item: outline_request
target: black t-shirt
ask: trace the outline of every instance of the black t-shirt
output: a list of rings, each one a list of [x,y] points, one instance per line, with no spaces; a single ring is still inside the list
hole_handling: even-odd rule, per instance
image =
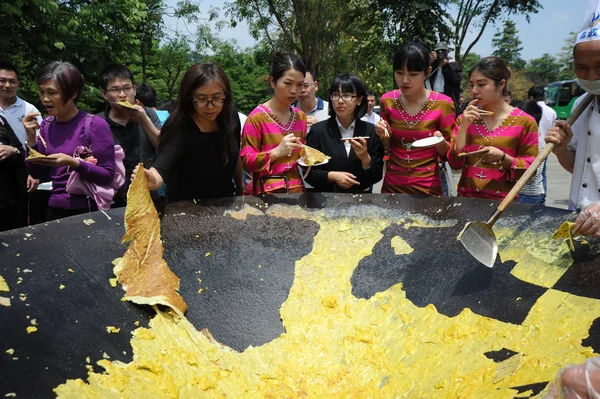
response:
[[[16,147],[21,151],[19,155],[13,156],[0,161],[0,208],[6,208],[17,205],[19,202],[23,201],[26,196],[26,185],[27,173],[24,161],[25,156],[25,152],[20,142],[8,122],[4,117],[0,116],[0,144]]]
[[[227,162],[224,158],[223,153],[225,142],[225,132],[221,130],[214,132],[201,132],[193,120],[188,116],[183,125],[183,129],[169,140],[166,144],[160,146],[154,161],[153,167],[158,171],[167,185],[167,200],[176,201],[194,199],[228,197],[235,195],[234,175],[240,153],[240,128],[239,121],[235,121],[233,136]]]

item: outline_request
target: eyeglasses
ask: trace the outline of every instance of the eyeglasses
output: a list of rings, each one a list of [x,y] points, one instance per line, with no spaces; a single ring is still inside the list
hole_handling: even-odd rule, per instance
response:
[[[112,94],[114,95],[118,95],[122,91],[126,94],[131,94],[134,88],[133,86],[126,86],[121,88],[116,87],[108,89],[107,92]]]
[[[315,82],[311,83],[305,82],[307,83],[303,83],[302,87],[304,88],[302,89],[307,89],[315,84],[313,83]]]
[[[213,107],[219,107],[223,105],[225,101],[226,97],[217,97],[219,98],[214,98],[210,100],[208,99],[192,99],[193,103],[198,107],[202,108],[207,107],[208,107],[209,102]]]
[[[358,96],[347,93],[339,94],[341,93],[332,93],[330,97],[332,101],[337,101],[341,98],[343,101],[348,102],[357,97]]]
[[[12,86],[14,86],[18,85],[19,81],[16,79],[12,79],[0,78],[0,85],[4,85],[8,84]]]

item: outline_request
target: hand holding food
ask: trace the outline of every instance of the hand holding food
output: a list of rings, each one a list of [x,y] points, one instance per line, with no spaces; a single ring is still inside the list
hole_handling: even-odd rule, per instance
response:
[[[27,141],[32,144],[35,143],[35,135],[37,130],[39,130],[40,126],[38,122],[37,117],[41,115],[40,113],[28,113],[24,118],[22,122],[26,130],[27,134]]]
[[[271,154],[274,159],[280,158],[286,156],[291,157],[293,150],[300,148],[303,146],[299,138],[294,135],[292,132],[283,137],[279,145],[275,149],[271,151]]]
[[[583,210],[578,217],[573,228],[573,234],[584,235],[595,237],[600,237],[600,202],[597,202],[590,205]]]
[[[54,167],[67,166],[73,168],[75,168],[79,166],[80,159],[61,153],[58,153],[45,156],[34,150],[30,148],[30,156],[26,160],[45,166]]]
[[[119,101],[114,104],[116,104],[123,109],[130,119],[136,122],[141,123],[147,116],[145,109],[142,106],[133,104],[126,100],[124,101]]]
[[[376,127],[376,131],[379,137],[383,139],[384,138],[389,138],[390,136],[391,127],[389,125],[385,120],[381,119],[377,122]]]
[[[483,148],[487,150],[487,152],[483,153],[481,157],[482,157],[482,162],[489,164],[498,164],[505,160],[506,154],[505,152],[495,147],[489,146]]]
[[[356,155],[360,159],[364,166],[369,164],[371,160],[370,156],[368,152],[368,148],[366,140],[363,138],[355,138],[350,140],[350,144]]]
[[[305,165],[310,166],[320,164],[331,158],[323,153],[309,146],[304,145],[299,155],[303,158]]]
[[[154,188],[157,184],[156,178],[153,173],[149,170],[144,168],[142,168],[146,177],[146,179],[147,187],[151,190],[155,189]],[[131,180],[132,182],[135,178],[137,173],[139,173],[140,166],[138,164],[134,169],[131,176]]]
[[[462,115],[462,119],[461,128],[467,129],[473,122],[481,118],[480,109],[477,107],[478,99],[474,99],[476,100],[471,101],[467,107],[464,111]]]

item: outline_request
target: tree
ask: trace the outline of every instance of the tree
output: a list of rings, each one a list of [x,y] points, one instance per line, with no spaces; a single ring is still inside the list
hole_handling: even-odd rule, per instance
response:
[[[160,99],[167,100],[172,100],[176,95],[183,75],[192,64],[190,57],[191,49],[185,38],[177,36],[168,40],[164,45],[160,46],[154,55],[152,69],[155,71],[152,76],[154,80],[160,80],[164,85],[166,93]]]
[[[527,97],[528,90],[535,84],[528,79],[525,75],[524,71],[520,70],[512,70],[511,77],[508,83],[508,88],[511,92],[512,96],[512,100],[517,102],[525,100]]]
[[[558,56],[558,60],[557,61],[560,65],[560,70],[556,80],[566,80],[575,79],[574,66],[573,49],[576,43],[577,32],[570,32]]]
[[[504,20],[502,32],[499,29],[492,40],[492,45],[495,49],[493,55],[502,58],[511,68],[518,69],[522,69],[526,63],[521,57],[522,43],[518,36],[518,31],[514,22],[510,20]]]
[[[380,20],[384,27],[385,39],[390,45],[391,55],[404,44],[411,41],[420,41],[432,47],[440,40],[448,41],[451,37],[452,31],[448,23],[450,16],[445,9],[451,0],[378,0],[368,6],[372,9],[379,9],[382,13]],[[370,23],[374,23],[373,18]]]
[[[461,62],[463,58],[467,56],[475,45],[480,39],[489,24],[493,24],[499,20],[512,15],[525,14],[528,21],[530,14],[535,13],[542,7],[538,0],[453,0],[458,7],[458,11],[451,25],[454,26],[453,41],[455,48],[455,57],[458,62]],[[465,44],[467,33],[473,30],[477,32],[475,39],[469,45]]]
[[[475,53],[469,53],[462,61],[463,73],[463,77],[461,85],[463,92],[467,93],[470,91],[469,80],[469,73],[475,65],[481,58],[481,56]],[[465,97],[469,97],[470,95],[465,94]]]
[[[225,71],[229,77],[236,107],[239,111],[247,114],[259,104],[265,101],[271,96],[271,90],[267,78],[270,72],[270,58],[265,56],[270,53],[269,49],[263,46],[256,46],[250,49],[240,50],[235,44],[228,42],[219,42],[214,49],[214,54],[207,57],[207,59],[220,65]]]
[[[546,86],[546,85],[559,79],[559,76],[561,65],[552,55],[545,53],[542,57],[530,60],[524,71],[526,77],[536,85]]]
[[[341,24],[344,13],[339,12],[340,10],[353,11],[348,9],[346,1],[340,0],[237,0],[226,3],[227,12],[232,18],[232,25],[236,24],[237,19],[246,19],[251,27],[251,33],[255,39],[263,38],[273,52],[281,48],[295,52],[302,57],[306,66],[318,73],[322,58],[339,44],[341,30],[345,27]]]

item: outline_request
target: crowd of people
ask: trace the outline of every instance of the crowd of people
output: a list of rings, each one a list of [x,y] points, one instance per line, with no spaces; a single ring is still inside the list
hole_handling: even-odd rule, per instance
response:
[[[69,188],[74,175],[102,191],[124,168],[125,182],[112,197],[112,207],[126,206],[127,185],[141,162],[155,201],[165,196],[168,201],[210,198],[247,194],[296,193],[307,191],[369,193],[383,177],[382,193],[447,195],[450,182],[444,164],[462,172],[456,188],[459,196],[503,199],[548,141],[556,143],[555,153],[569,171],[587,160],[575,161],[573,142],[567,147],[573,129],[563,124],[555,127],[556,113],[544,103],[544,87],[532,87],[520,109],[507,102],[511,72],[504,60],[494,56],[481,59],[468,73],[471,99],[461,104],[460,82],[463,72],[458,64],[448,61],[448,44],[438,43],[432,52],[421,43],[410,43],[401,48],[393,59],[393,77],[397,88],[380,96],[380,113],[374,112],[376,97],[355,74],[340,74],[328,87],[326,100],[316,94],[320,85],[314,71],[307,70],[301,58],[294,53],[276,53],[268,80],[273,96],[258,106],[246,117],[237,112],[229,78],[219,64],[196,63],[184,75],[171,113],[157,110],[156,92],[147,84],[136,85],[132,72],[124,65],[110,64],[100,73],[101,92],[106,102],[106,109],[94,116],[76,107],[84,83],[82,74],[70,62],[51,62],[38,73],[39,99],[48,116],[43,119],[39,110],[16,95],[20,84],[18,69],[10,63],[0,63],[0,138],[1,230],[20,227],[28,223],[22,205],[43,179],[53,182],[45,219],[50,220],[100,209],[96,194],[82,195]],[[524,188],[518,201],[544,205],[546,189],[545,164],[541,165],[535,177]],[[305,144],[330,156],[329,162],[306,169],[298,164]],[[573,202],[572,209],[581,207],[582,215],[597,215],[597,208],[583,209],[600,199],[586,191],[591,200]],[[600,234],[597,222],[580,221],[580,234]],[[25,162],[29,147],[46,157]],[[578,59],[588,62],[586,53],[576,47]],[[424,139],[433,139],[429,145],[416,145]],[[123,159],[116,155],[121,148]]]
[[[600,238],[600,103],[596,97],[573,126],[556,120],[556,113],[544,103],[544,87],[531,87],[527,100],[518,107],[510,105],[510,69],[500,57],[484,57],[467,73],[471,99],[462,104],[460,86],[463,70],[448,59],[448,44],[438,43],[431,52],[421,43],[410,43],[401,48],[393,60],[393,78],[397,88],[380,96],[380,114],[375,113],[376,98],[356,75],[345,73],[336,76],[328,87],[326,100],[316,96],[320,84],[314,71],[308,70],[299,56],[292,53],[276,53],[268,80],[274,94],[246,117],[237,112],[229,78],[220,66],[211,62],[195,64],[184,74],[176,101],[169,112],[157,111],[156,92],[146,84],[136,85],[131,71],[123,65],[108,65],[101,74],[101,91],[107,107],[95,116],[78,108],[77,103],[85,84],[82,74],[72,63],[53,61],[42,68],[38,76],[39,99],[47,114],[44,119],[36,107],[16,96],[21,83],[17,67],[0,61],[0,232],[27,225],[26,199],[43,179],[53,183],[44,219],[51,220],[102,209],[107,192],[111,193],[109,206],[126,206],[128,181],[137,173],[144,173],[155,199],[165,195],[168,201],[311,191],[368,194],[383,177],[382,193],[448,195],[449,177],[444,175],[444,162],[462,172],[457,187],[458,196],[503,199],[548,142],[554,145],[553,151],[562,166],[573,175],[569,207],[579,213],[573,233]],[[591,95],[600,96],[600,39],[591,16],[589,26],[583,26],[574,48],[575,70],[580,86]],[[599,379],[597,359],[564,372],[560,383],[582,393]],[[530,204],[545,204],[546,170],[544,162],[522,191],[519,200]],[[307,168],[299,165],[302,148],[307,145],[330,156],[329,162]],[[90,190],[83,194],[74,190],[79,180]],[[123,173],[126,178],[115,188],[115,183]],[[25,161],[28,155],[37,154],[33,161]]]

